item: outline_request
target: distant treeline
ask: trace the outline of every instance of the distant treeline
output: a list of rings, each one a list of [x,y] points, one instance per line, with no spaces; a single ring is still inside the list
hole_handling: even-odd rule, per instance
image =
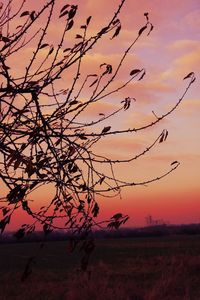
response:
[[[117,230],[104,229],[100,230],[94,230],[92,233],[93,236],[98,239],[117,238],[134,238],[159,236],[182,235],[195,235],[200,234],[200,223],[193,224],[169,225],[162,225],[150,226],[139,228],[121,228]],[[0,243],[27,242],[40,242],[44,240],[47,241],[61,241],[68,240],[73,237],[70,232],[58,231],[54,231],[47,235],[46,235],[41,231],[36,231],[31,234],[23,237],[22,239],[18,239],[15,235],[15,232],[6,232],[2,235],[0,235]]]

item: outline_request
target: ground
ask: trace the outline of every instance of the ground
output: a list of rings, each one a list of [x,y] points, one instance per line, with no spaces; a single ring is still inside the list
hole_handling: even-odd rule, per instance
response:
[[[38,243],[24,243],[0,244],[0,300],[7,300],[11,299],[30,300],[47,300],[60,299],[75,300],[100,299],[130,300],[200,300],[200,235],[193,236],[182,236],[139,238],[100,239],[96,241],[96,248],[92,256],[88,270],[83,273],[80,269],[80,260],[79,253],[70,254],[68,250],[68,242],[47,242],[41,250]],[[28,258],[36,255],[37,257],[33,267],[33,273],[23,282],[21,282],[21,277]]]

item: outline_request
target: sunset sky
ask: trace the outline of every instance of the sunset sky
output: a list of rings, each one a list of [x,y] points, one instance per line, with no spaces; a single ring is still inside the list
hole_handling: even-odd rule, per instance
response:
[[[95,119],[99,113],[108,113],[121,106],[121,101],[128,96],[136,98],[136,102],[132,102],[130,109],[111,119],[105,125],[110,126],[114,129],[133,128],[155,120],[154,112],[158,117],[167,111],[178,101],[189,81],[183,79],[189,72],[195,72],[196,80],[177,109],[172,114],[155,126],[141,132],[105,138],[98,147],[98,152],[114,158],[128,158],[141,152],[152,143],[165,128],[169,133],[167,140],[163,143],[157,144],[155,148],[136,161],[116,167],[116,175],[121,179],[143,181],[159,176],[167,171],[173,161],[180,161],[180,166],[173,173],[161,180],[148,185],[122,189],[122,200],[118,197],[113,199],[100,198],[101,218],[108,218],[118,211],[130,215],[128,226],[140,226],[145,224],[145,217],[150,214],[156,219],[162,219],[167,222],[174,223],[183,223],[200,222],[200,136],[199,132],[200,124],[200,32],[200,0],[175,0],[171,1],[163,0],[127,0],[122,8],[120,16],[122,29],[118,37],[111,41],[111,33],[99,41],[98,45],[85,57],[83,73],[95,73],[101,63],[110,63],[114,68],[128,46],[136,37],[139,29],[145,24],[144,12],[148,12],[154,28],[150,35],[143,34],[127,58],[114,86],[128,79],[131,70],[145,68],[146,74],[142,81],[130,85],[118,93],[106,98],[87,111],[86,118]],[[99,1],[91,0],[69,0],[68,4],[77,4],[79,8],[75,21],[75,28],[69,34],[69,38],[73,38],[87,17],[92,15],[89,33],[93,34],[105,26],[120,3],[120,0],[103,0]],[[62,27],[62,22],[59,20],[52,24],[48,38],[52,44],[57,41],[58,34]],[[28,59],[31,48],[24,49],[23,60],[16,62],[16,67],[19,74],[23,67],[23,63]],[[42,204],[48,193],[48,189],[43,189],[42,194],[38,191],[35,195],[38,203]],[[36,10],[35,1],[27,0],[25,6]],[[71,73],[61,80],[63,85],[70,78]],[[18,214],[13,226],[20,223],[20,218]],[[41,6],[44,1],[40,1]]]

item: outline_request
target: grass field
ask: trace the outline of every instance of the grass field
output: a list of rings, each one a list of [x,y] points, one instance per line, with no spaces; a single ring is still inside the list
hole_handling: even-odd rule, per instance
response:
[[[91,258],[90,265],[87,272],[83,273],[80,270],[80,262],[78,253],[69,255],[67,242],[47,242],[44,247],[39,253],[31,275],[24,283],[20,279],[29,256],[37,254],[39,243],[29,243],[7,244],[0,245],[0,299],[3,300],[15,299],[40,300],[50,299],[85,300],[89,299],[140,300],[200,300],[200,236],[180,236],[145,238],[118,239],[96,240],[96,248]]]

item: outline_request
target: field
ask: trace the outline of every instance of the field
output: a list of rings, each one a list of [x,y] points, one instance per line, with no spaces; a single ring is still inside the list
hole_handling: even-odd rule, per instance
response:
[[[80,269],[79,253],[69,255],[67,242],[47,242],[44,247],[38,253],[39,243],[26,243],[4,244],[0,245],[0,300],[7,300],[11,299],[44,300],[63,299],[72,300],[86,299],[124,300],[200,300],[200,236],[195,235],[193,236],[176,236],[166,237],[106,239],[96,241],[96,248],[91,258],[90,265],[87,272],[83,273]],[[21,282],[21,277],[28,258],[38,252],[36,262],[33,267],[33,272],[26,281]]]

